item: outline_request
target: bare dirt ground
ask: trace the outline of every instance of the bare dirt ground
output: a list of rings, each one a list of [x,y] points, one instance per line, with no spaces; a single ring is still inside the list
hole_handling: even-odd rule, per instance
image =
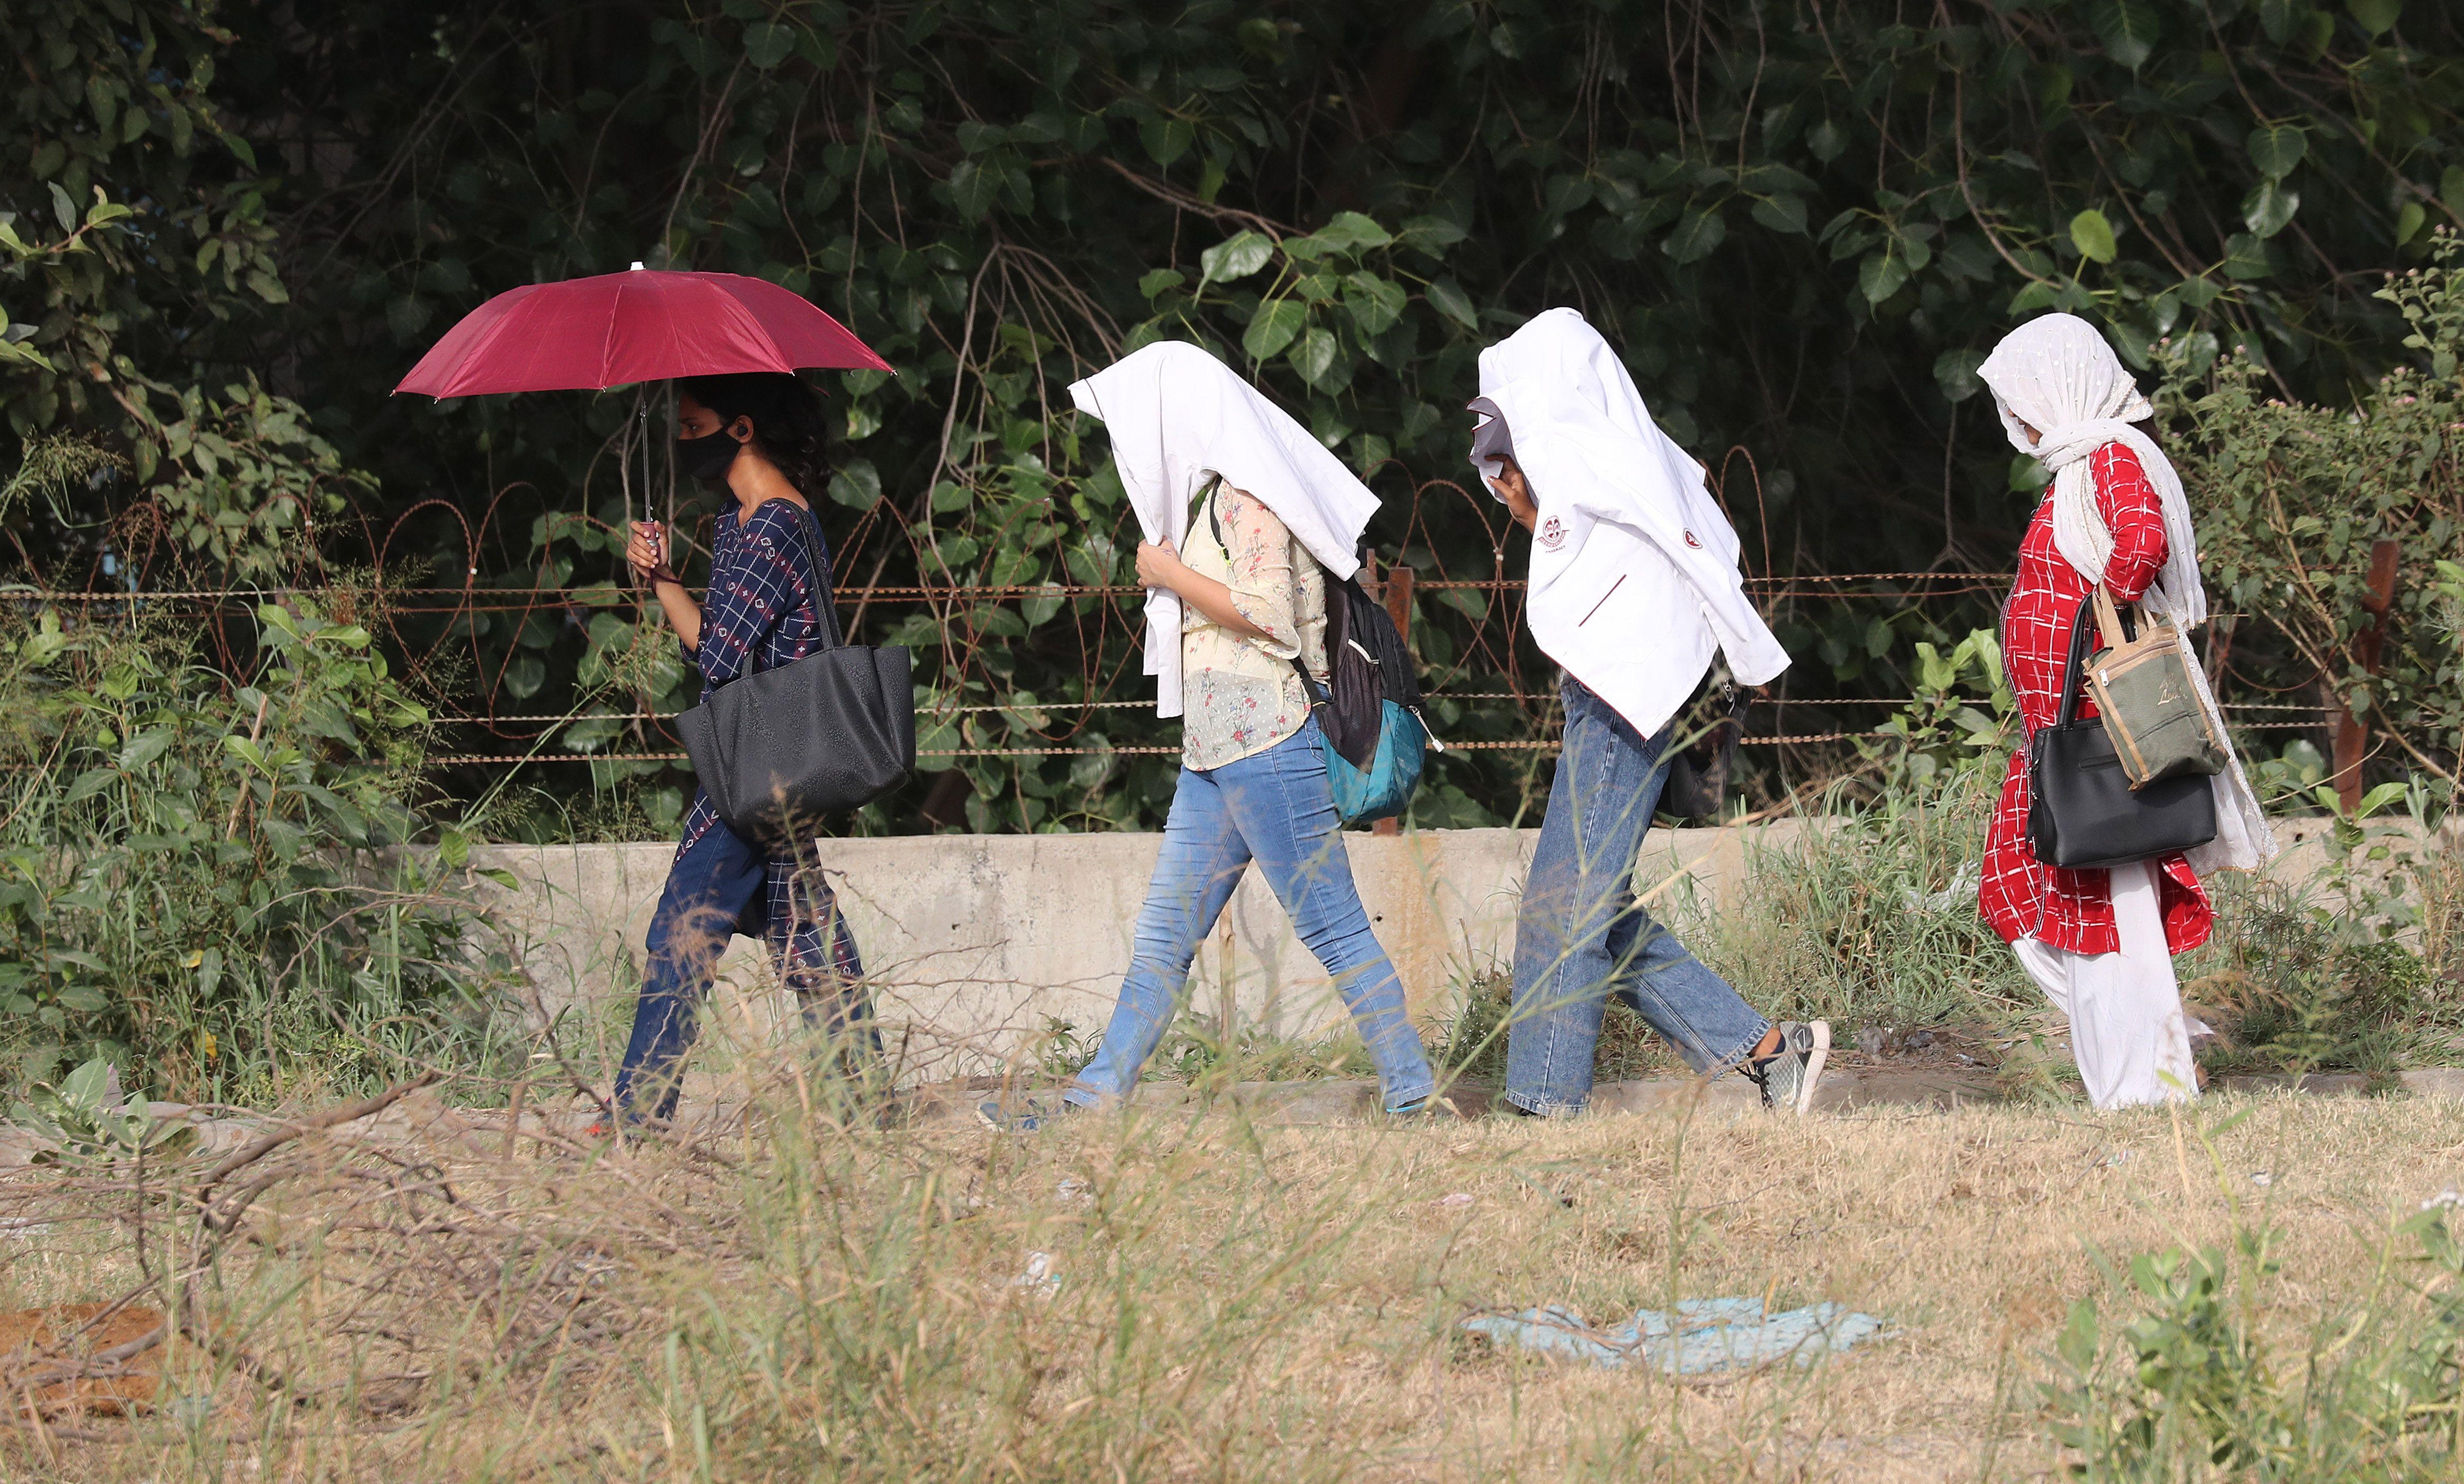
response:
[[[206,1170],[24,1169],[0,1177],[0,1310],[137,1298],[172,1317],[153,1402],[121,1418],[14,1403],[0,1431],[0,1474],[82,1480],[1024,1478],[1425,1479],[2006,1479],[2058,1473],[2035,1386],[2075,1300],[2133,1312],[2116,1273],[2135,1255],[2272,1225],[2284,1266],[2268,1315],[2289,1334],[2336,1308],[2386,1257],[2388,1224],[2464,1184],[2464,1104],[2423,1098],[2215,1097],[2184,1113],[2094,1117],[2073,1105],[1865,1106],[1796,1121],[1718,1100],[1659,1099],[1644,1112],[1571,1121],[1264,1124],[1225,1101],[1071,1119],[1023,1137],[943,1123],[891,1131],[834,1127],[813,1090],[757,1087],[761,1112],[720,1135],[623,1151],[446,1109],[422,1093],[373,1120],[295,1139],[202,1189]],[[1680,1298],[1738,1295],[1782,1308],[1827,1299],[1893,1320],[1894,1334],[1817,1364],[1692,1383],[1551,1361],[1463,1333],[1465,1317],[1556,1302],[1602,1323]]]

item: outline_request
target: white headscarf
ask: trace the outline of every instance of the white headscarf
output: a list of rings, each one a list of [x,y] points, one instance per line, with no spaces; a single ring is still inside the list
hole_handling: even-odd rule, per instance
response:
[[[2059,313],[2043,316],[2006,335],[1977,371],[1993,393],[2008,438],[2019,451],[2036,458],[2053,473],[2052,518],[2056,548],[2087,583],[2101,583],[2115,542],[2097,506],[2088,456],[2108,444],[2119,443],[2132,450],[2158,496],[2167,539],[2165,563],[2139,602],[2145,612],[2175,623],[2186,636],[2208,619],[2208,603],[2198,570],[2195,528],[2179,475],[2155,442],[2133,426],[2154,412],[2104,337],[2079,316]],[[2215,778],[2218,834],[2214,841],[2189,854],[2193,869],[2255,868],[2277,852],[2272,833],[2228,738],[2228,765]],[[2222,716],[2199,666],[2189,668],[2212,714]],[[2040,441],[2031,445],[2022,423],[2036,429]]]
[[[1145,538],[1179,549],[1187,535],[1191,503],[1215,476],[1261,500],[1335,579],[1350,578],[1359,568],[1356,546],[1369,519],[1378,510],[1378,498],[1307,429],[1213,356],[1187,341],[1158,341],[1069,386],[1077,408],[1106,423],[1116,468]],[[1157,678],[1157,716],[1181,715],[1181,600],[1167,589],[1150,589],[1146,604],[1145,672]]]

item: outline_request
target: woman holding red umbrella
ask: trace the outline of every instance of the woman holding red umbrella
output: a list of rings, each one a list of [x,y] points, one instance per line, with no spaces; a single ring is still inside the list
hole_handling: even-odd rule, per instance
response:
[[[443,336],[395,389],[442,399],[553,390],[605,389],[676,379],[680,388],[678,467],[690,476],[725,484],[736,503],[717,518],[706,603],[695,603],[668,563],[664,534],[654,522],[637,522],[627,555],[703,676],[702,701],[730,680],[784,666],[814,651],[836,626],[825,610],[829,556],[810,509],[827,482],[825,426],[815,394],[792,374],[799,368],[892,369],[829,315],[782,286],[737,274],[648,270],[637,261],[628,272],[518,287],[495,295]],[[745,840],[720,819],[707,793],[698,790],[649,936],[646,977],[614,1099],[625,1124],[671,1118],[678,1101],[677,1067],[694,1037],[696,1013],[732,934],[763,937],[807,1016],[858,1055],[878,1052],[856,947],[809,844]]]
[[[656,522],[636,522],[626,555],[703,676],[702,700],[732,679],[790,664],[822,646],[829,559],[809,512],[827,480],[825,426],[816,396],[791,374],[751,373],[690,378],[680,382],[677,468],[692,477],[723,484],[736,499],[715,520],[706,602],[696,603],[668,562],[664,534]],[[696,1012],[732,934],[764,938],[781,974],[803,1004],[805,1020],[857,1056],[878,1053],[858,949],[808,840],[764,844],[743,840],[719,817],[706,792],[698,790],[648,938],[646,977],[614,1094],[619,1115],[628,1124],[671,1118],[678,1099],[679,1064],[694,1038]]]

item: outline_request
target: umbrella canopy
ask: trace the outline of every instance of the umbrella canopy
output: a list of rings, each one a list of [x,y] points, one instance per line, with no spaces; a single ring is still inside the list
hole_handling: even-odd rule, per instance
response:
[[[637,267],[628,272],[523,287],[498,294],[462,319],[425,355],[394,391],[446,398],[529,391],[585,389],[693,376],[748,372],[788,373],[800,368],[891,369],[886,362],[836,320],[800,295],[765,280],[727,273],[649,271]]]

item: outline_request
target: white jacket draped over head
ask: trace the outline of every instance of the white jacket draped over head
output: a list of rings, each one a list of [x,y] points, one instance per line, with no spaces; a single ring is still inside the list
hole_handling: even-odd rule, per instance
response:
[[[1480,394],[1500,408],[1538,513],[1530,560],[1529,607],[1532,634],[1542,649],[1647,737],[1657,732],[1689,699],[1720,651],[1740,684],[1764,685],[1788,667],[1789,657],[1743,592],[1738,536],[1706,488],[1705,468],[1661,431],[1616,353],[1575,309],[1557,307],[1537,316],[1480,356]]]
[[[1116,468],[1145,539],[1180,549],[1186,537],[1192,502],[1215,476],[1261,500],[1336,580],[1350,578],[1359,567],[1356,546],[1369,519],[1378,510],[1378,498],[1306,428],[1204,349],[1185,341],[1158,341],[1069,386],[1075,406],[1106,424]],[[1151,589],[1146,601],[1145,672],[1157,678],[1157,716],[1181,715],[1181,600],[1169,590]]]
[[[2153,409],[2102,335],[2079,316],[2057,313],[2041,316],[2008,334],[1980,366],[1978,376],[1993,393],[2009,442],[2054,472],[2052,520],[2056,548],[2089,585],[2101,583],[2116,543],[2097,506],[2089,455],[2109,443],[2130,447],[2160,499],[2167,537],[2166,562],[2140,601],[2144,612],[2174,622],[2186,636],[2206,621],[2209,609],[2199,571],[2195,530],[2181,479],[2156,443],[2132,424],[2153,417]],[[2229,740],[2228,767],[2214,778],[2218,834],[2211,843],[2188,852],[2190,865],[2202,874],[2219,866],[2252,869],[2276,853],[2277,844]],[[2220,716],[2201,668],[2189,666],[2204,704]],[[2032,445],[2022,423],[2037,430],[2039,441]]]

